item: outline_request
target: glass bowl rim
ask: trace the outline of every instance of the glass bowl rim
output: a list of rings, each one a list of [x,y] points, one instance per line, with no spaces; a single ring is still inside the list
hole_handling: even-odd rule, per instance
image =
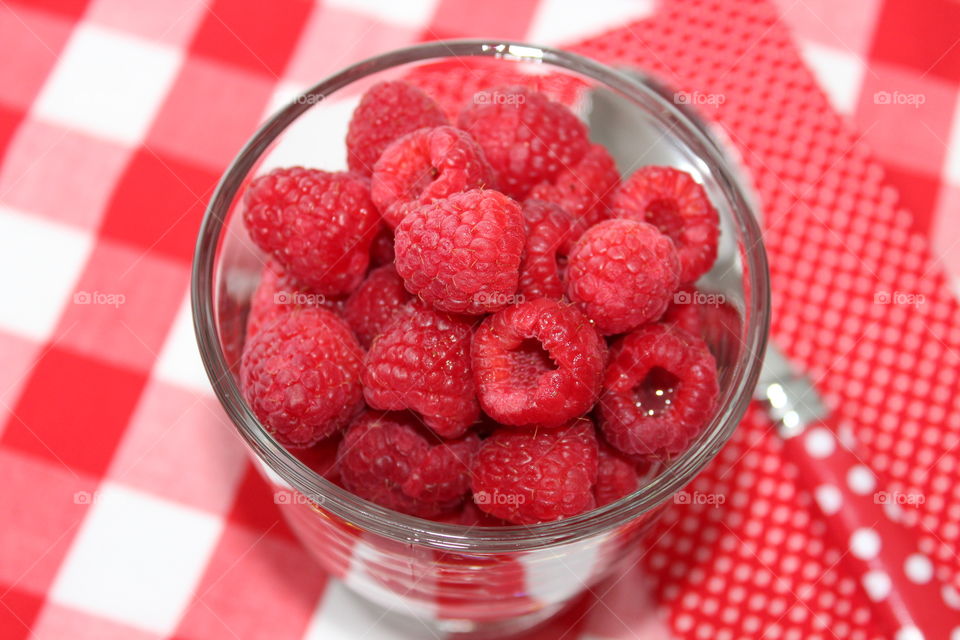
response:
[[[248,141],[223,174],[206,209],[199,232],[191,277],[191,306],[196,337],[203,364],[218,399],[247,444],[273,477],[318,505],[317,514],[328,517],[324,510],[360,529],[398,541],[448,551],[484,553],[531,550],[568,543],[611,530],[659,506],[689,482],[727,442],[745,412],[758,376],[768,333],[770,297],[766,256],[757,220],[722,151],[675,106],[639,80],[594,60],[565,51],[508,40],[467,39],[435,41],[390,51],[353,64],[314,85],[267,120]],[[213,275],[226,217],[245,177],[272,142],[303,112],[345,86],[370,75],[403,65],[457,57],[487,57],[546,64],[586,77],[639,103],[675,121],[685,144],[695,143],[694,151],[720,185],[731,206],[733,221],[746,248],[741,255],[750,292],[744,312],[746,327],[745,357],[734,364],[726,403],[692,445],[651,482],[618,501],[568,519],[526,526],[476,527],[434,522],[396,512],[366,501],[319,476],[268,435],[242,397],[221,350],[215,321]]]

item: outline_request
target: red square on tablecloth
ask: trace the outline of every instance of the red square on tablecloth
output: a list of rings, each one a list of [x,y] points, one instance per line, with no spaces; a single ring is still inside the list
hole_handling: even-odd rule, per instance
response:
[[[217,171],[222,172],[256,128],[274,87],[274,82],[262,74],[194,56],[186,60],[147,137],[147,146],[156,151],[160,150]]]
[[[35,456],[51,464],[62,464],[77,472],[84,472],[99,476],[103,474],[136,405],[147,377],[145,373],[119,367],[54,346],[49,349],[34,369],[14,409],[15,415],[7,418],[0,445]],[[94,429],[96,437],[91,437],[90,429]]]
[[[275,503],[274,491],[266,482],[258,470],[254,468],[252,464],[247,464],[244,475],[234,498],[233,504],[229,513],[229,521],[241,525],[259,534],[269,532],[270,537],[278,537],[290,540],[296,540],[295,536],[283,519]]]
[[[46,592],[53,580],[82,520],[89,508],[90,500],[97,485],[97,479],[82,473],[75,473],[55,460],[37,458],[6,447],[0,447],[0,466],[4,473],[4,480],[0,485],[0,504],[6,526],[0,527],[0,595],[7,587],[15,586],[19,589],[39,593]]]
[[[39,92],[69,36],[73,26],[72,22],[54,14],[22,6],[3,4],[0,8],[0,41],[3,45],[4,64],[0,65],[0,102],[24,108],[28,108]]]
[[[85,10],[90,0],[13,0],[12,5],[18,7],[27,5],[34,9],[46,11],[72,18],[79,18]]]
[[[189,42],[204,16],[205,3],[194,0],[166,0],[159,2],[152,0],[92,0],[85,15],[86,19],[98,24],[173,45],[184,45]]]
[[[189,263],[192,257],[202,214],[219,177],[219,173],[145,148],[137,151],[118,183],[101,228],[102,236],[135,245],[151,253],[173,257]]]
[[[71,304],[67,305],[55,332],[61,346],[69,347],[91,357],[144,372],[148,372],[161,349],[188,285],[189,269],[185,264],[137,247],[101,240],[94,248],[76,284]]]
[[[865,139],[879,158],[888,163],[902,166],[915,171],[922,171],[937,175],[941,172],[946,154],[942,132],[949,130],[958,96],[957,86],[932,75],[922,78],[910,70],[890,64],[876,63],[871,66],[871,72],[864,75],[860,98],[854,119]]]
[[[190,505],[217,514],[225,513],[231,506],[236,490],[246,468],[246,452],[232,425],[213,396],[197,394],[154,379],[146,387],[107,474],[110,479],[145,491],[180,504]]]
[[[70,640],[161,640],[162,636],[123,624],[107,620],[103,617],[87,614],[72,608],[48,602],[37,619],[34,630],[35,638],[70,638]]]
[[[940,185],[940,182],[935,175],[888,164],[886,168],[886,178],[899,192],[901,205],[910,210],[913,215],[913,227],[916,232],[924,235],[928,235]]]
[[[483,36],[523,40],[540,0],[488,0],[484,2],[462,2],[458,0],[441,0],[430,23],[424,31],[423,37],[427,40]]]
[[[207,640],[234,640],[238,638],[297,638],[303,635],[312,613],[327,581],[327,576],[300,545],[292,541],[274,539],[234,526],[226,529],[196,591],[198,597],[184,615],[176,635],[185,638],[203,638]]]
[[[870,56],[882,61],[910,66],[921,75],[931,75],[950,80],[956,85],[960,80],[960,47],[957,42],[960,23],[960,4],[952,0],[930,0],[920,3],[910,0],[885,0],[877,25]]]
[[[0,402],[7,406],[13,406],[29,376],[30,371],[41,352],[41,345],[18,335],[0,331],[0,351],[3,355],[3,367],[0,367]],[[0,436],[2,436],[5,423],[0,423]]]
[[[284,74],[284,78],[308,84],[313,84],[347,65],[371,56],[397,48],[415,41],[418,33],[410,28],[382,21],[372,16],[337,7],[324,6],[311,14]]]
[[[306,0],[290,0],[279,5],[255,0],[216,0],[209,5],[204,19],[191,45],[191,51],[277,78],[281,76],[308,15],[313,8],[313,3]]]
[[[0,104],[0,163],[2,163],[7,150],[21,121],[24,117],[24,113],[16,109],[10,109]]]
[[[44,598],[33,593],[14,588],[10,588],[0,581],[0,591],[3,595],[0,603],[0,636],[6,640],[25,640],[32,636],[31,627],[36,616],[44,602]]]
[[[29,118],[20,127],[8,148],[0,169],[0,192],[5,202],[24,211],[37,214],[87,230],[97,229],[112,192],[112,186],[120,175],[131,154],[129,149],[115,143],[56,125]]]

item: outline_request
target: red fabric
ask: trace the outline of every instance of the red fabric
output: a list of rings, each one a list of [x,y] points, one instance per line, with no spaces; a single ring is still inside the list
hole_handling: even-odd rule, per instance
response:
[[[762,198],[774,296],[773,337],[814,379],[863,445],[864,456],[890,491],[919,491],[925,502],[905,510],[907,522],[941,579],[960,587],[960,562],[954,553],[960,533],[960,404],[960,329],[948,277],[960,274],[957,108],[960,62],[955,3],[876,0],[842,8],[831,2],[665,0],[650,16],[643,7],[590,2],[586,18],[552,0],[520,3],[518,10],[476,15],[449,2],[414,2],[403,11],[373,5],[238,2],[10,2],[0,8],[0,263],[7,267],[0,289],[0,479],[0,636],[47,638],[357,638],[370,629],[402,639],[404,630],[366,609],[345,618],[340,582],[319,572],[283,522],[199,369],[186,304],[190,261],[200,213],[227,161],[281,96],[367,55],[440,35],[509,36],[558,41],[607,63],[642,65],[685,91],[724,94],[724,103],[704,113],[728,131]],[[758,411],[752,409],[729,445],[687,491],[691,501],[668,508],[639,567],[598,588],[564,623],[591,637],[889,637],[893,630],[876,627],[861,586],[836,563],[845,551],[830,542],[809,494]],[[127,106],[109,118],[111,101],[89,108],[79,87],[110,88],[128,55],[138,65],[123,82],[145,83],[145,97],[102,91]],[[827,51],[859,70],[854,90],[830,79],[839,66],[814,64]],[[83,295],[123,296],[123,304],[85,304]],[[108,581],[131,576],[128,598],[117,597]],[[172,554],[163,541],[180,530],[193,532]],[[725,495],[720,505],[697,502],[696,493]],[[904,104],[882,102],[878,92],[906,96]],[[152,513],[163,513],[163,525],[146,522]]]

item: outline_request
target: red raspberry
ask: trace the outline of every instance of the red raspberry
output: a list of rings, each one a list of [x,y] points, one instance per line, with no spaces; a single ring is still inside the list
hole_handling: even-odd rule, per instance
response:
[[[334,298],[329,299],[325,296],[313,292],[290,276],[279,263],[271,259],[264,267],[259,285],[251,297],[246,327],[246,339],[249,340],[264,326],[288,312],[305,307],[325,308],[331,311],[338,312],[341,300]]]
[[[575,222],[574,240],[588,228],[609,217],[608,202],[621,180],[613,158],[602,145],[594,144],[575,166],[563,168],[552,182],[542,182],[533,188],[528,197],[553,202],[564,208]]]
[[[661,316],[671,299],[672,294],[679,284],[679,263],[673,243],[653,226],[636,220],[612,219],[595,225],[585,232],[576,243],[569,257],[567,271],[567,294],[596,324],[599,330],[605,335],[625,332]]]
[[[580,419],[563,428],[547,430],[520,430],[508,428],[499,429],[483,442],[474,465],[472,486],[475,502],[481,510],[515,524],[532,524],[570,517],[591,509],[595,504],[592,488],[596,480],[598,465],[598,447],[593,424],[587,419]]]
[[[336,462],[337,452],[342,440],[342,434],[338,433],[323,440],[308,448],[294,450],[296,457],[313,471],[326,479],[339,484],[340,477]]]
[[[459,500],[469,491],[473,461],[480,448],[480,438],[475,434],[469,433],[459,440],[437,441],[422,456],[402,485],[404,493],[419,500],[440,503]]]
[[[367,91],[352,115],[346,140],[348,155],[347,159],[350,170],[369,177],[377,160],[389,144],[401,136],[421,128],[448,125],[448,119],[438,105],[418,88],[401,81],[389,81],[376,84]]]
[[[651,324],[626,335],[613,346],[599,405],[600,425],[608,441],[622,452],[657,458],[681,453],[712,417],[719,391],[715,361],[705,342],[671,325]]]
[[[299,281],[321,294],[334,295],[349,293],[361,282],[369,262],[369,247],[379,227],[379,216],[370,198],[367,181],[353,174],[328,172],[295,167],[278,169],[253,180],[245,195],[244,220],[252,238],[261,249],[271,254]]]
[[[387,508],[422,517],[433,517],[457,507],[469,489],[471,464],[479,446],[479,439],[473,434],[458,441],[443,443],[420,430],[412,415],[400,413],[381,413],[367,410],[348,427],[338,452],[337,462],[344,487],[365,499]]]
[[[371,196],[387,223],[394,228],[409,211],[419,206],[468,189],[492,186],[493,172],[476,142],[465,132],[450,126],[420,129],[394,141],[383,153],[375,165],[371,185]]]
[[[438,522],[460,525],[470,528],[481,527],[510,526],[510,523],[486,513],[480,510],[472,500],[464,502],[460,509],[440,516],[432,519]]]
[[[259,330],[245,346],[241,364],[240,379],[243,395],[262,424],[280,443],[289,447],[308,447],[340,430],[350,419],[362,402],[360,375],[362,363],[362,350],[347,325],[333,313],[322,309],[304,308],[284,315]]]
[[[672,324],[684,330],[691,335],[701,337],[703,336],[703,309],[695,298],[701,294],[696,288],[690,285],[682,285],[674,294],[670,304],[658,322],[665,324]]]
[[[477,189],[460,193],[424,206],[406,216],[395,232],[396,269],[408,290],[439,310],[457,313],[478,314],[497,310],[509,304],[517,290],[520,264],[525,240],[522,214],[519,204],[497,191]]]
[[[716,258],[719,233],[719,219],[717,211],[710,202],[704,189],[686,172],[670,167],[648,166],[637,170],[624,182],[613,196],[611,204],[616,216],[643,220],[657,227],[676,244],[680,261],[680,278],[682,283],[692,283],[712,266]]]
[[[557,205],[552,203],[533,199],[529,199],[523,203],[523,212],[527,234],[523,262],[521,267],[519,291],[526,297],[547,297],[555,299],[561,299],[564,293],[563,276],[565,261],[561,256],[567,253],[570,245],[571,221],[569,214]]]
[[[477,331],[472,344],[473,369],[482,409],[495,420],[506,425],[555,427],[565,424],[590,410],[597,399],[601,388],[606,352],[605,342],[587,318],[572,305],[544,298],[539,298],[509,307],[487,318]]]
[[[438,434],[447,438],[460,437],[479,417],[479,407],[476,397],[470,361],[471,326],[466,320],[426,308],[415,302],[400,310],[388,326],[374,341],[366,358],[363,376],[364,394],[369,405],[375,408],[387,410],[410,409],[420,414],[426,424]]]
[[[599,447],[598,470],[597,480],[593,490],[597,507],[602,507],[636,491],[639,487],[639,479],[637,469],[633,461],[628,457],[602,441]]]
[[[390,322],[397,311],[413,298],[404,288],[402,279],[398,276],[392,265],[385,265],[370,272],[366,280],[347,298],[343,315],[355,333],[361,345],[368,349],[374,338],[382,332]]]
[[[534,186],[544,181],[552,181],[563,168],[576,165],[589,148],[586,126],[567,108],[551,100],[545,95],[522,86],[509,86],[478,92],[459,114],[458,126],[469,132],[480,145],[495,173],[499,187],[506,194],[522,200]]]

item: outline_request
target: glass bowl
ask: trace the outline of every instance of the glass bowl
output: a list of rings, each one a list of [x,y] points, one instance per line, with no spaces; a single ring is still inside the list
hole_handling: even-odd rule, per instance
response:
[[[275,500],[290,525],[322,567],[358,594],[394,611],[413,616],[435,631],[475,637],[500,637],[529,628],[557,613],[586,589],[636,560],[645,550],[643,537],[664,505],[710,461],[729,438],[746,409],[758,375],[767,332],[769,299],[767,266],[759,230],[735,168],[708,134],[648,83],[588,59],[566,52],[512,42],[462,40],[428,43],[387,53],[348,67],[295,98],[255,133],[223,176],[205,214],[199,235],[192,276],[192,309],[200,352],[214,390],[248,447],[253,460],[275,492]],[[703,184],[721,216],[721,254],[713,269],[696,284],[724,304],[710,307],[715,313],[705,337],[718,362],[721,392],[718,412],[696,440],[635,493],[609,505],[569,519],[530,526],[472,528],[429,521],[391,511],[357,497],[315,473],[266,433],[240,394],[235,367],[242,345],[245,314],[264,262],[243,228],[239,203],[249,179],[276,166],[303,165],[329,170],[346,169],[344,137],[351,110],[364,89],[374,82],[420,72],[442,75],[445,62],[451,74],[476,67],[484,77],[501,76],[542,88],[562,87],[564,101],[589,122],[592,138],[616,140],[630,151],[630,140],[648,140],[634,150],[639,163],[669,162],[690,172]]]

